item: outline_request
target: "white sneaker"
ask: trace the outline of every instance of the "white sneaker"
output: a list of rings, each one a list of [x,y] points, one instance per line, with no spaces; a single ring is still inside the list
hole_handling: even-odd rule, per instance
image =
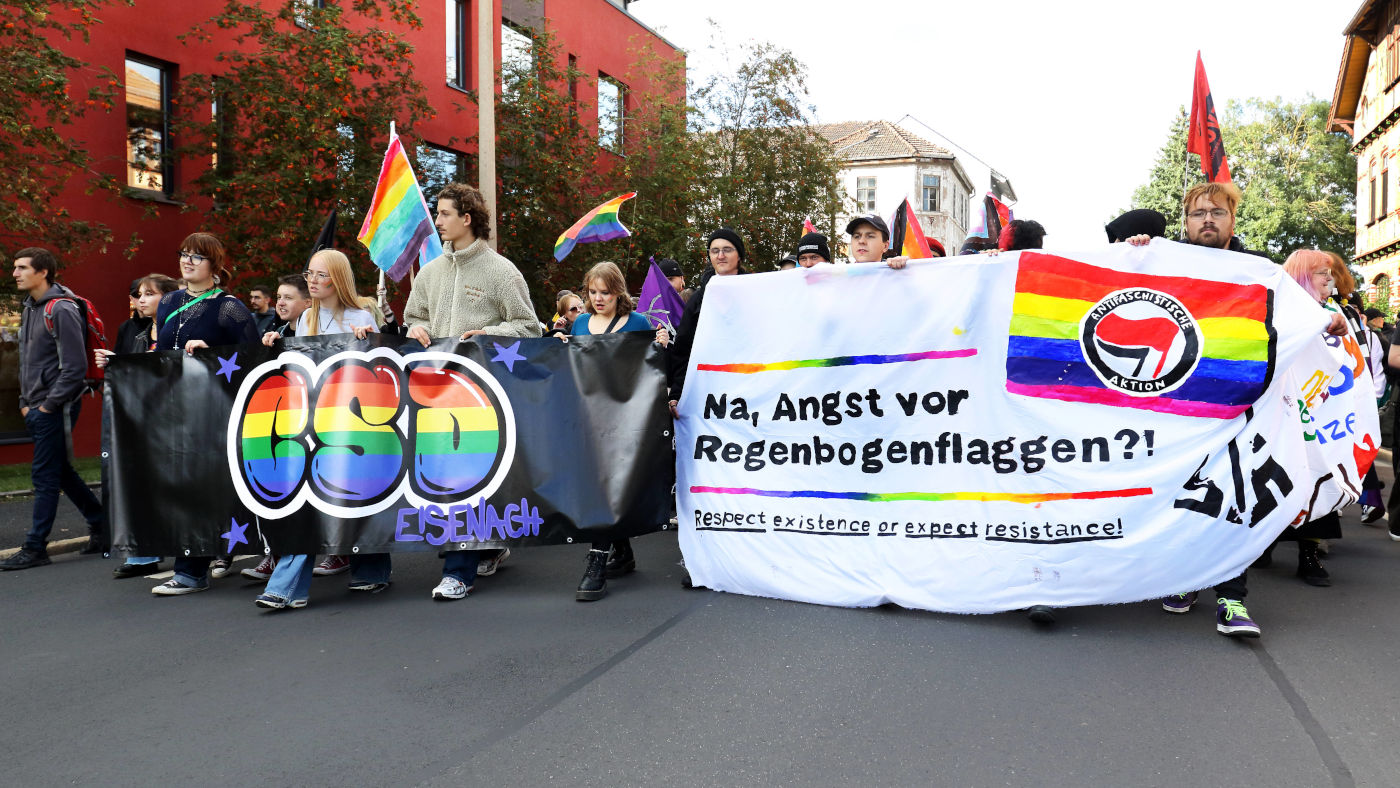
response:
[[[465,598],[472,589],[460,580],[452,576],[442,577],[441,581],[433,590],[431,596],[433,600],[447,601]]]
[[[511,552],[509,548],[503,548],[495,551],[492,557],[479,561],[477,569],[477,573],[478,577],[494,575],[502,562],[510,556]]]
[[[216,579],[222,578],[231,573],[231,560],[221,558],[217,558],[210,562],[209,576]]]

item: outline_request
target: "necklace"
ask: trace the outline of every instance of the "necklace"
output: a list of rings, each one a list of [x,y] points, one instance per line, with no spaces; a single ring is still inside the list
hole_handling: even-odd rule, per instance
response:
[[[203,312],[203,306],[211,300],[211,296],[217,297],[222,291],[212,287],[195,295],[186,289],[186,294],[193,297],[186,300],[184,304],[172,314],[170,318],[176,318],[175,343],[176,350],[182,348],[181,339],[181,333],[186,324],[195,314],[195,307],[199,307],[199,311]]]

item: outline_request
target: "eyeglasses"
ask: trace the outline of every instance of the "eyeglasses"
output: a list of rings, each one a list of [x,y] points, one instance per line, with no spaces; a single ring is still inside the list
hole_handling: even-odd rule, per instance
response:
[[[575,306],[570,307],[567,311],[571,313],[581,311],[582,307],[578,305],[573,305]]]
[[[1190,219],[1199,221],[1205,219],[1207,216],[1218,221],[1223,219],[1230,215],[1229,211],[1220,208],[1216,208],[1211,210],[1198,210],[1189,212],[1186,216]]]
[[[734,254],[738,251],[733,247],[714,247],[709,249],[709,253],[713,256]]]
[[[182,251],[179,255],[179,258],[182,262],[187,260],[198,264],[208,262],[210,258],[205,256],[189,252]]]
[[[303,276],[309,281],[314,279],[323,281],[331,279],[331,275],[326,272],[315,272],[308,270],[302,272]]]

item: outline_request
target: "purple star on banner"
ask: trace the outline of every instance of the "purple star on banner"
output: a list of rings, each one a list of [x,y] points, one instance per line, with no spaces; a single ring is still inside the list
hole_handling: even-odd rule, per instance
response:
[[[220,368],[216,374],[225,376],[227,381],[231,383],[232,374],[242,368],[236,364],[237,352],[235,352],[228,360],[221,357],[218,358]]]
[[[510,346],[504,347],[497,343],[492,343],[495,347],[497,352],[492,361],[500,362],[506,365],[508,370],[513,373],[513,365],[515,362],[525,360],[524,356],[518,353],[518,349],[521,343],[518,341]]]
[[[241,524],[237,523],[236,518],[231,518],[231,526],[230,530],[220,535],[228,541],[227,552],[232,553],[234,546],[238,544],[250,544],[245,535],[248,524]]]

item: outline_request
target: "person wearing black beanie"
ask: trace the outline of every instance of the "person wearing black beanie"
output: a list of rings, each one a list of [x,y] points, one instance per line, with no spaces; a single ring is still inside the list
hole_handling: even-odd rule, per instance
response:
[[[745,247],[743,241],[740,237],[733,229],[726,227],[722,227],[713,231],[710,235],[707,241],[707,249],[713,250],[716,240],[725,240],[731,243],[737,252],[738,262],[744,262],[746,259]]]

